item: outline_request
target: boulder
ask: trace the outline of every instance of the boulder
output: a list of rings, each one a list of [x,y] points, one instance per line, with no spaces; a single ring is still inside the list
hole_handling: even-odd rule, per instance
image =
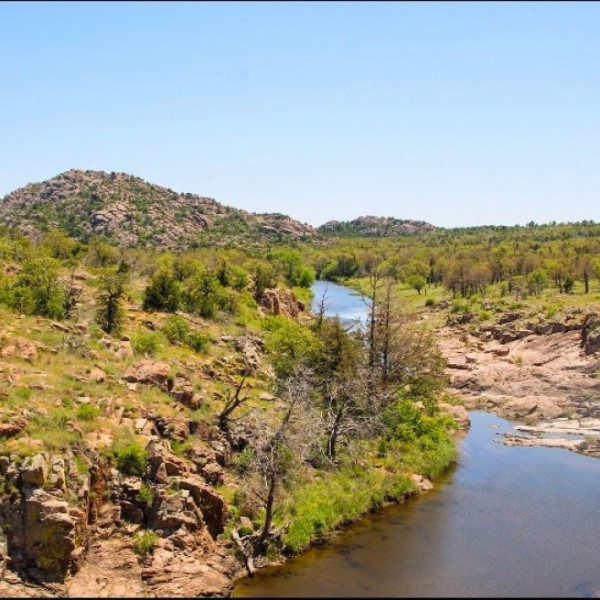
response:
[[[65,577],[74,570],[72,555],[77,546],[81,544],[82,538],[80,531],[85,528],[85,512],[78,510],[71,510],[68,503],[49,494],[42,489],[37,488],[25,499],[24,524],[24,531],[26,566],[40,574],[44,580],[57,581],[63,581]]]
[[[0,355],[4,358],[17,358],[31,362],[37,358],[37,351],[36,346],[33,342],[21,337],[11,337],[7,342],[0,352]]]
[[[132,383],[138,383],[152,384],[158,386],[166,391],[170,391],[173,385],[173,381],[170,375],[170,366],[166,363],[150,360],[145,360],[137,363],[127,371],[124,377],[125,381]]]
[[[445,404],[447,403],[440,403],[439,408],[442,412],[446,413],[453,417],[456,422],[461,429],[467,429],[470,425],[470,419],[469,414],[464,406]]]
[[[595,353],[600,350],[600,317],[595,314],[589,314],[584,320],[581,330],[581,339],[580,346],[583,348],[586,355]]]
[[[127,340],[119,341],[119,345],[116,351],[116,355],[121,359],[132,358],[134,357],[133,347],[132,349],[131,341]]]
[[[48,477],[48,465],[45,457],[41,454],[37,454],[32,459],[25,462],[21,469],[21,483],[28,485],[38,487],[42,486]]]
[[[227,512],[224,499],[200,478],[194,475],[190,475],[181,479],[179,483],[180,488],[188,490],[201,510],[210,533],[215,538],[223,532],[227,516]]]
[[[202,528],[203,522],[202,513],[188,490],[181,490],[174,493],[168,493],[162,491],[156,495],[151,518],[151,526],[158,531],[164,536],[168,536],[177,531],[180,527],[185,526],[188,531],[195,531]]]
[[[18,418],[6,423],[0,421],[0,439],[8,438],[13,436],[17,434],[24,429],[27,421],[23,418]]]

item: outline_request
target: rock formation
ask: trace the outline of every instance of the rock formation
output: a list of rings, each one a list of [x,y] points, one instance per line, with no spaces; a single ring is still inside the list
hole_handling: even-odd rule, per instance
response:
[[[120,246],[153,246],[165,249],[177,249],[188,248],[198,243],[199,235],[214,230],[217,238],[225,236],[230,241],[237,236],[271,239],[311,237],[316,234],[313,228],[281,214],[255,214],[222,205],[213,199],[189,193],[181,193],[149,183],[140,178],[123,173],[96,171],[69,170],[47,181],[27,185],[8,194],[0,202],[0,224],[19,229],[24,235],[35,236],[56,226],[71,236],[85,241],[91,236],[104,236]]]

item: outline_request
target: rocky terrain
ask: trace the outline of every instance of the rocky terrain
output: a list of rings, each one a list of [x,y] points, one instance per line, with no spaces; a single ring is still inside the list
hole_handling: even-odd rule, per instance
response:
[[[401,235],[420,233],[434,231],[436,227],[424,221],[406,220],[397,219],[393,217],[362,216],[350,221],[344,221],[342,222],[334,220],[321,225],[318,229],[320,233],[333,235],[344,236],[385,237],[391,237]]]
[[[203,234],[215,233],[208,238],[211,243],[230,243],[237,238],[267,241],[277,239],[297,239],[316,235],[313,228],[280,214],[255,214],[222,205],[213,199],[189,193],[181,193],[149,183],[140,178],[123,173],[96,171],[69,170],[47,181],[29,184],[6,195],[0,202],[0,224],[17,229],[30,237],[57,226],[74,238],[85,240],[92,236],[103,236],[122,247],[149,246],[164,249],[182,249],[197,246]]]
[[[267,391],[272,374],[260,338],[232,330],[233,336],[199,318],[191,324],[213,336],[211,353],[201,356],[182,347],[165,350],[165,356],[149,357],[137,350],[130,336],[113,337],[103,333],[84,318],[76,322],[51,322],[39,317],[23,317],[3,310],[0,342],[0,597],[65,596],[69,597],[228,596],[235,575],[241,568],[228,537],[222,535],[230,514],[228,491],[236,488],[231,470],[232,444],[238,435],[253,435],[233,427],[226,437],[208,407],[219,406],[244,376],[257,402],[277,407],[278,399]],[[300,317],[304,307],[289,290],[266,289],[262,312]],[[128,332],[152,332],[161,328],[166,314],[147,315],[134,304],[127,306]]]
[[[595,314],[572,308],[556,319],[528,318],[521,312],[507,312],[490,325],[470,326],[467,319],[449,318],[449,325],[440,330],[440,345],[448,361],[447,372],[450,376],[451,388],[463,401],[468,408],[484,408],[506,418],[523,420],[526,424],[516,428],[524,434],[503,441],[510,444],[562,447],[575,451],[600,457],[600,318]]]

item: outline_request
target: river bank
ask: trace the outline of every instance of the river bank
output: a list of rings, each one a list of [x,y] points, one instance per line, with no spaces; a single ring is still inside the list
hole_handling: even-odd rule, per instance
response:
[[[596,547],[600,529],[597,517],[597,498],[600,491],[600,461],[559,449],[520,447],[509,447],[497,442],[506,434],[516,434],[515,424],[483,411],[471,411],[472,426],[461,444],[461,452],[457,467],[449,472],[432,491],[412,501],[389,507],[368,516],[341,532],[326,546],[312,548],[301,556],[282,565],[261,570],[253,580],[239,580],[233,597],[523,597],[527,596],[593,597],[600,592]]]
[[[447,373],[450,379],[450,389],[468,409],[483,408],[505,418],[524,420],[517,436],[507,436],[503,442],[512,445],[535,445],[562,448],[600,458],[600,406],[597,401],[600,390],[600,358],[597,353],[586,354],[581,344],[581,327],[569,329],[564,324],[558,331],[536,333],[532,330],[516,339],[505,338],[491,339],[481,335],[480,331],[458,327],[444,327],[439,330],[439,345],[448,361]],[[582,315],[577,323],[573,323],[574,328],[584,320]]]

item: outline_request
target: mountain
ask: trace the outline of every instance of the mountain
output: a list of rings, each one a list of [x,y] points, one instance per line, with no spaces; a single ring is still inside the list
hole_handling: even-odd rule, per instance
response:
[[[72,237],[85,241],[91,236],[103,236],[122,246],[152,246],[167,249],[181,249],[193,247],[202,241],[213,244],[228,243],[234,238],[257,241],[306,238],[317,234],[312,227],[281,214],[257,214],[223,205],[213,199],[189,193],[178,193],[129,174],[87,170],[69,170],[47,181],[29,184],[6,195],[0,202],[0,225],[15,228],[30,237],[56,226]]]
[[[391,217],[362,216],[350,221],[341,221],[332,220],[322,225],[317,229],[320,234],[340,236],[389,237],[433,231],[438,228],[427,222],[411,220],[402,220]]]

